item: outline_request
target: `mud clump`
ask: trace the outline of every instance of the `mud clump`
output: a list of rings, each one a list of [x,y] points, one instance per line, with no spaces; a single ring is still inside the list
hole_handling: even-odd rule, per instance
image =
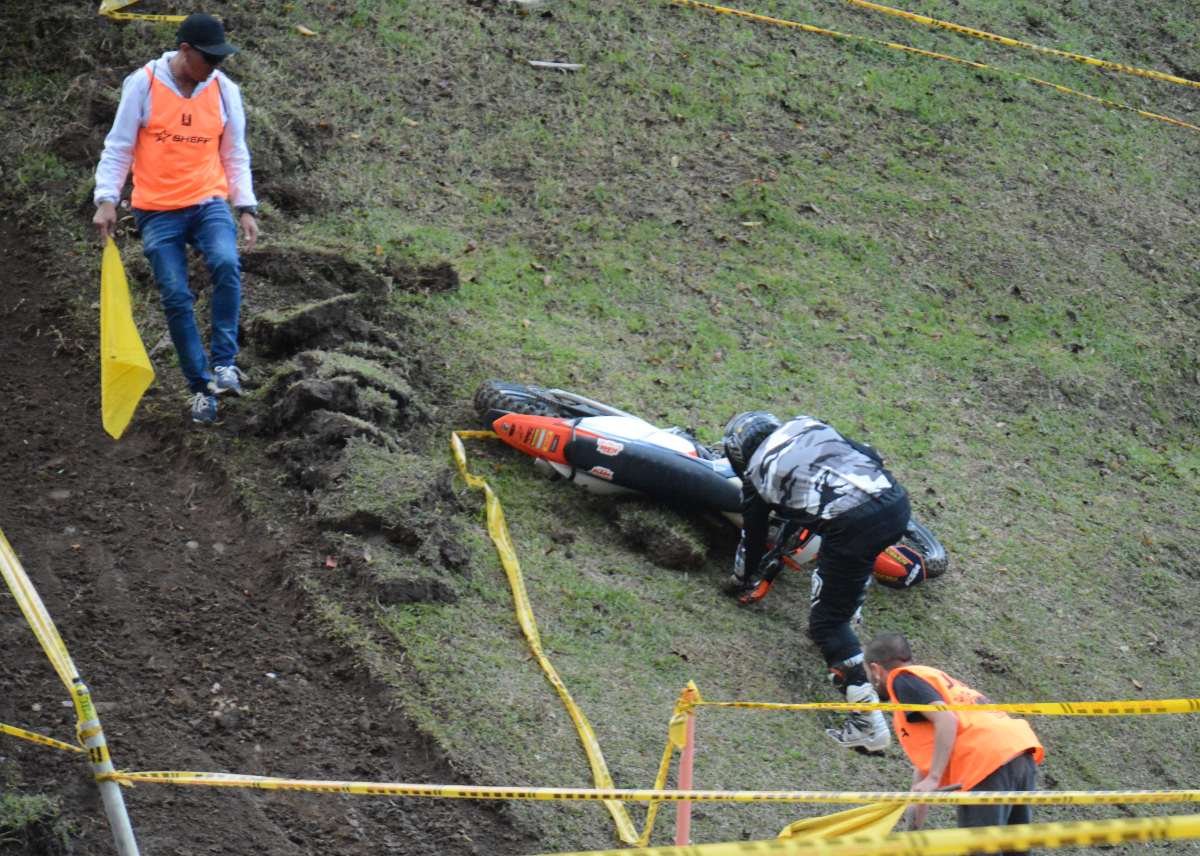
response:
[[[292,308],[286,311],[267,311],[254,318],[248,332],[252,341],[267,355],[286,355],[306,347],[312,347],[313,343],[329,339],[331,332],[336,331],[356,339],[368,339],[371,334],[370,324],[355,313],[361,297],[357,294],[347,293]]]
[[[396,449],[393,438],[373,423],[360,419],[343,412],[333,412],[326,410],[313,410],[308,416],[302,428],[303,435],[319,445],[344,447],[351,438],[358,437],[366,438],[387,449]]]
[[[272,412],[274,425],[298,424],[302,418],[315,411],[332,411],[350,415],[360,411],[359,388],[354,378],[348,377],[327,378],[304,378],[290,385],[280,396]]]
[[[399,373],[372,360],[344,353],[325,351],[305,351],[280,368],[261,393],[269,408],[257,420],[261,433],[279,433],[287,429],[295,434],[315,411],[325,411],[345,414],[373,424],[376,430],[370,433],[386,443],[393,438],[390,431],[408,428],[417,414],[412,389]],[[326,419],[325,441],[336,440],[340,432]]]
[[[454,535],[428,526],[425,530],[423,540],[415,546],[396,544],[379,535],[362,536],[342,533],[330,537],[340,540],[341,551],[350,553],[355,579],[366,597],[376,600],[382,606],[416,603],[456,603],[459,598],[458,584],[471,576],[468,564],[469,550],[455,540]],[[424,497],[423,519],[432,522],[433,517],[443,517],[437,510],[436,500],[430,493]]]
[[[427,467],[419,457],[408,453],[386,449],[361,438],[352,438],[330,469],[326,487],[313,492],[314,515],[320,528],[364,535],[382,534],[388,541],[410,547],[417,547],[422,541],[424,501],[429,488],[423,474]]]

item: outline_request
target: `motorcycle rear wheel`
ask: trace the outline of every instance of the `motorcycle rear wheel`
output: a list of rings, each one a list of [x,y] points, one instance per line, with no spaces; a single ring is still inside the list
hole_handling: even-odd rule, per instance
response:
[[[539,387],[497,380],[487,380],[478,387],[473,398],[474,409],[481,420],[490,425],[489,414],[512,413],[540,416],[563,417],[571,415],[547,398],[546,391]]]
[[[944,574],[949,566],[949,560],[945,548],[931,531],[914,517],[910,521],[902,542],[917,550],[925,559],[926,579],[934,579]]]

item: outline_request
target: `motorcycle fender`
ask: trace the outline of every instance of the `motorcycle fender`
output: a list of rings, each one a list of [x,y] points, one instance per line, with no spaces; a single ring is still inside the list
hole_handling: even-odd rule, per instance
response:
[[[502,441],[524,453],[555,464],[567,465],[566,448],[570,442],[574,428],[571,420],[552,417],[507,413],[496,419],[491,426]]]

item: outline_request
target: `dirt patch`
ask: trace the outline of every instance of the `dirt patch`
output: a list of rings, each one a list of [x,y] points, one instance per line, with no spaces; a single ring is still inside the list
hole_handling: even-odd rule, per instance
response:
[[[284,247],[265,247],[243,255],[242,266],[244,272],[268,281],[275,299],[284,305],[311,301],[313,297],[324,298],[346,293],[365,293],[380,297],[386,296],[388,284],[379,274],[354,261],[330,252],[302,250]]]
[[[457,290],[460,284],[458,273],[449,263],[420,267],[415,267],[396,261],[390,261],[386,267],[387,274],[392,277],[394,287],[398,290],[411,293],[429,294]]]
[[[0,456],[6,488],[0,494],[0,522],[57,623],[78,666],[93,690],[117,766],[133,769],[197,769],[318,778],[446,782],[462,781],[449,764],[310,617],[305,598],[292,582],[296,569],[316,567],[324,555],[317,537],[288,522],[260,523],[247,515],[219,475],[197,461],[191,425],[151,414],[179,403],[150,395],[127,437],[115,443],[100,430],[94,331],[80,331],[81,347],[68,347],[49,331],[72,329],[65,299],[82,285],[36,279],[48,249],[11,224],[0,226],[0,263],[5,271],[21,271],[21,290],[6,276],[0,294],[0,341],[6,421]],[[346,854],[389,853],[521,853],[537,849],[488,805],[142,786],[125,792],[135,827],[146,853]],[[0,721],[69,739],[74,722],[62,687],[10,601],[0,615],[0,681],[12,689],[0,698]],[[61,796],[77,853],[112,854],[112,840],[85,765],[73,757],[4,737],[0,777],[15,789]],[[215,433],[209,442],[212,456],[231,438]]]
[[[616,527],[631,548],[642,552],[655,564],[668,569],[685,570],[701,566],[706,560],[710,533],[696,522],[680,513],[659,507],[647,501],[629,500],[613,503]]]

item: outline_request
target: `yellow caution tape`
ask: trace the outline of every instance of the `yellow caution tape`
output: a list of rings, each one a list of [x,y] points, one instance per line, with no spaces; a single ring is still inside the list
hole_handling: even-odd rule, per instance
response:
[[[1098,805],[1187,803],[1200,802],[1200,790],[1060,791],[984,791],[916,793],[909,791],[832,792],[828,791],[751,791],[593,788],[517,787],[311,780],[191,771],[118,771],[98,778],[130,784],[144,783],[372,796],[515,801],[589,801],[769,803],[844,804],[852,805],[873,803],[951,805],[1027,804],[1032,805]]]
[[[80,747],[22,729],[0,723],[0,734],[5,734],[37,744],[69,752],[82,753],[83,751]]]
[[[64,643],[37,592],[8,541],[0,529],[0,572],[27,621],[65,687],[69,690],[78,674]]]
[[[576,727],[593,771],[593,777],[598,787],[613,788],[613,782],[594,733],[586,717],[574,701],[541,648],[540,639],[517,558],[499,500],[484,479],[475,476],[467,470],[463,439],[498,439],[492,431],[459,431],[452,434],[451,445],[459,471],[468,485],[485,492],[489,531],[508,577],[518,619],[530,648],[550,682],[558,692]],[[699,699],[699,691],[690,683],[677,700],[668,729],[668,740],[663,752],[654,785],[655,791],[664,789],[674,751],[683,748],[686,724],[694,699]],[[638,835],[627,811],[620,802],[606,801],[606,805],[615,822],[619,839],[624,843],[644,846],[651,836],[659,807],[659,801],[650,799],[643,831]]]
[[[483,796],[469,797],[461,788],[453,793],[443,789],[437,793],[448,798],[539,799],[604,799],[616,823],[621,840],[627,844],[648,842],[660,801],[691,799],[677,791],[663,791],[673,752],[684,745],[687,718],[699,706],[778,710],[926,710],[1003,711],[1020,714],[1048,714],[1085,716],[1183,713],[1200,713],[1200,699],[984,705],[920,705],[821,703],[794,704],[704,701],[693,683],[679,697],[668,728],[668,743],[663,754],[653,791],[631,791],[612,789],[612,781],[592,728],[544,654],[516,554],[499,501],[485,480],[468,472],[463,439],[497,439],[492,431],[457,431],[451,435],[451,446],[458,469],[469,486],[484,491],[489,531],[509,579],[518,620],[532,652],[573,718],[592,767],[597,789],[588,791],[556,789],[499,790],[515,796],[495,796],[497,789],[485,789]],[[417,793],[406,785],[355,785],[335,782],[322,787],[318,782],[317,788],[339,793],[379,793],[378,788],[385,788],[387,795],[433,796],[429,792]],[[121,774],[126,775],[169,775],[175,784],[216,784],[220,786],[267,787],[265,779],[255,779],[255,784],[240,785],[218,774]],[[632,822],[623,806],[602,794],[622,794],[621,799],[650,801],[646,825],[641,835],[634,835]],[[758,801],[772,799],[765,796],[729,796],[730,792],[702,792],[721,795],[733,801]],[[987,801],[976,794],[969,797],[956,795],[938,800],[950,803]],[[873,797],[813,800],[856,803],[877,801]],[[287,785],[289,789],[309,789],[305,786]],[[1119,792],[1164,794],[1177,792]],[[1077,795],[1073,801],[1086,802],[1084,797]],[[201,776],[186,782],[180,777]],[[282,780],[270,780],[278,788]],[[342,790],[347,785],[358,790]],[[1022,801],[1035,801],[1027,796]]]
[[[1200,126],[1167,116],[1143,110],[1121,103],[1089,94],[1043,79],[951,55],[920,49],[909,45],[831,30],[815,26],[753,13],[738,9],[706,3],[699,0],[668,0],[675,5],[738,17],[772,25],[796,29],[813,34],[866,43],[923,57],[954,63],[990,73],[1008,76],[1053,89],[1061,93],[1076,96],[1109,108],[1131,112],[1145,118],[1200,132]]]
[[[451,434],[451,448],[460,473],[469,486],[484,491],[488,529],[509,581],[517,619],[531,651],[541,667],[547,679],[557,692],[575,726],[592,770],[594,783],[601,788],[612,788],[613,781],[592,727],[543,651],[537,626],[528,597],[519,563],[499,500],[485,480],[470,473],[467,468],[465,449],[461,439],[497,438],[491,431],[459,431]],[[620,840],[627,844],[637,843],[639,837],[625,808],[618,802],[605,803],[616,824]]]
[[[990,41],[1010,47],[1016,47],[1108,70],[1191,87],[1200,88],[1200,82],[1154,70],[1113,62],[1058,49],[1050,48],[958,24],[863,0],[843,0],[852,5],[933,27],[945,29],[959,34]]]
[[[657,790],[664,790],[669,772],[670,763],[675,752],[682,751],[686,743],[686,733],[688,717],[695,715],[693,711],[693,700],[699,698],[699,692],[694,683],[689,681],[688,685],[681,693],[676,702],[668,727],[668,739],[662,755],[653,788]],[[646,846],[651,835],[660,805],[660,801],[650,801],[643,830],[636,843],[637,846]]]
[[[131,13],[116,11],[134,4],[138,0],[103,0],[98,11],[100,15],[116,20],[143,20],[163,22],[183,22],[186,16],[180,15],[170,15],[135,13]]]
[[[556,856],[751,856],[755,854],[803,854],[807,856],[962,856],[983,852],[1022,851],[1032,848],[1089,847],[1135,842],[1200,838],[1200,815],[982,827],[897,833],[878,838],[855,835],[823,840],[776,840],[668,847],[561,853]]]
[[[184,21],[187,16],[177,15],[169,15],[138,13],[134,13],[112,12],[113,13],[102,13],[104,17],[114,20],[139,20],[172,23],[178,23]]]
[[[879,837],[890,834],[907,808],[901,804],[876,803],[828,815],[797,821],[784,828],[777,837],[781,839],[829,839],[851,834]]]
[[[77,736],[94,768],[110,764],[110,758],[103,732],[88,690],[81,678],[45,606],[4,535],[0,530],[0,572],[59,677],[70,692],[77,714]],[[112,766],[96,771],[102,773]]]
[[[788,711],[820,710],[845,712],[865,710],[925,712],[930,711],[1002,712],[1021,715],[1090,716],[1119,716],[1200,713],[1200,699],[1164,699],[1148,700],[983,704],[919,704],[830,702],[826,703],[800,703],[714,702],[701,700],[693,703],[698,706]]]

